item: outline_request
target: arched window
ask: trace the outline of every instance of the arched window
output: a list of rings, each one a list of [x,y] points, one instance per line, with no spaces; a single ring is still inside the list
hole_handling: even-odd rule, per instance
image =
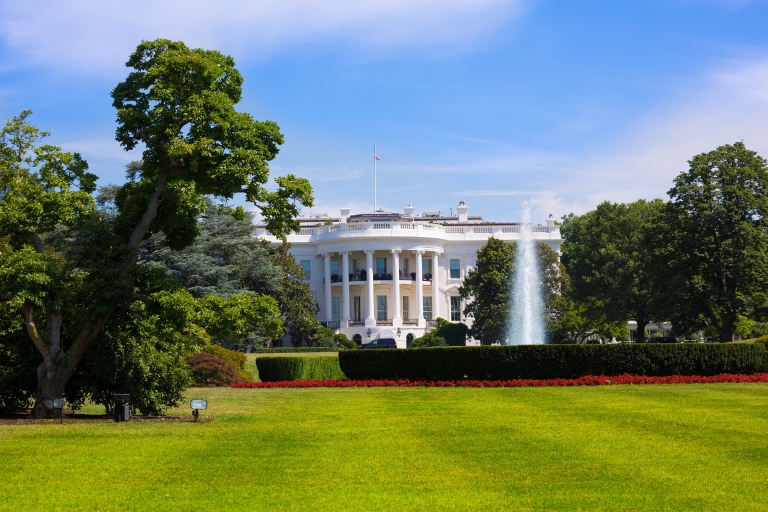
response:
[[[409,333],[406,338],[406,348],[411,348],[412,342],[414,338],[414,337],[412,333]]]
[[[362,338],[360,334],[355,334],[353,337],[353,341],[359,346],[357,347],[361,346],[362,342]]]

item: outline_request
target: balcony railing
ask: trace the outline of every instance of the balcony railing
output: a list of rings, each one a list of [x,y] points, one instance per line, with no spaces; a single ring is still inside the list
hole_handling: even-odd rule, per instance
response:
[[[414,326],[418,325],[418,320],[416,319],[403,319],[402,324],[405,326]]]
[[[349,326],[352,327],[360,327],[365,326],[365,321],[363,320],[350,320],[349,322]]]
[[[330,329],[335,331],[340,329],[340,321],[324,321],[326,322],[321,322],[324,326]]]
[[[379,326],[392,326],[393,322],[391,319],[389,320],[376,320],[376,325]]]

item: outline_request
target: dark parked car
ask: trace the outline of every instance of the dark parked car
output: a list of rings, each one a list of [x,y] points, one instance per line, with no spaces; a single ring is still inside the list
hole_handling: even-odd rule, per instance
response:
[[[652,338],[648,342],[655,343],[681,343],[681,341],[679,337],[668,336]]]
[[[395,339],[391,338],[383,338],[379,339],[374,339],[369,343],[365,343],[360,346],[361,349],[368,349],[397,348]]]

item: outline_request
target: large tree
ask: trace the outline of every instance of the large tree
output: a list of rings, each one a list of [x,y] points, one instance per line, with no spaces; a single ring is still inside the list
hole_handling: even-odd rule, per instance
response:
[[[505,343],[507,339],[510,325],[515,263],[517,244],[506,242],[491,236],[488,241],[477,253],[477,267],[469,272],[459,290],[461,298],[469,299],[464,311],[465,315],[473,318],[473,324],[468,333],[472,337],[479,340],[482,344]],[[540,281],[545,310],[541,313],[549,323],[560,314],[557,310],[561,305],[559,295],[562,287],[563,269],[558,260],[558,255],[544,243],[536,242]]]
[[[564,218],[562,230],[565,241],[563,245],[563,262],[571,279],[573,298],[583,305],[599,303],[599,308],[587,308],[583,311],[589,316],[590,310],[600,316],[604,315],[607,322],[623,322],[634,319],[638,326],[637,331],[640,341],[644,341],[645,326],[655,317],[654,302],[657,292],[652,285],[656,266],[653,241],[655,236],[665,236],[656,230],[658,220],[663,211],[664,203],[660,200],[649,201],[640,200],[629,204],[602,203],[594,210],[580,216],[570,215]]]
[[[665,285],[665,309],[679,330],[694,330],[708,325],[716,328],[721,341],[733,341],[738,319],[764,316],[768,305],[768,171],[766,160],[753,151],[747,149],[742,141],[694,156],[689,162],[689,170],[677,176],[669,193],[671,201],[663,230],[658,234],[668,242],[659,247],[659,281]]]
[[[10,250],[0,258],[0,299],[23,316],[27,332],[43,359],[38,372],[38,387],[33,415],[40,417],[53,415],[52,400],[60,397],[80,361],[121,303],[146,299],[135,273],[141,242],[154,233],[163,233],[170,248],[181,249],[191,244],[200,231],[197,219],[205,206],[204,195],[230,198],[241,192],[260,209],[269,230],[281,238],[296,228],[297,204],[312,205],[311,187],[307,181],[290,175],[276,180],[276,190],[267,190],[268,162],[276,156],[283,137],[274,121],[259,122],[234,108],[240,100],[242,79],[231,58],[214,51],[191,49],[179,41],[159,40],[141,42],[126,64],[134,71],[112,91],[118,122],[116,139],[127,151],[143,144],[143,165],[129,176],[130,180],[117,192],[115,221],[107,224],[95,216],[92,194],[96,178],[79,156],[39,143],[44,134],[26,122],[27,112],[7,123],[0,139],[0,237],[8,237]],[[76,250],[58,251],[43,240],[56,226],[81,232]]]

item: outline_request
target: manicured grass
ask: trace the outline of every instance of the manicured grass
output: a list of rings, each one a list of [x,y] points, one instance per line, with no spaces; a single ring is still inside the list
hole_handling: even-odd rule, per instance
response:
[[[187,394],[210,399],[209,423],[52,424],[17,426],[0,425],[0,508],[18,510],[52,509],[289,510],[411,510],[630,509],[763,510],[768,502],[768,408],[768,387],[764,384],[712,384],[700,385],[613,386],[584,388],[516,388],[512,389],[418,388],[288,389],[261,390],[193,389]],[[190,414],[186,406],[174,413]]]

